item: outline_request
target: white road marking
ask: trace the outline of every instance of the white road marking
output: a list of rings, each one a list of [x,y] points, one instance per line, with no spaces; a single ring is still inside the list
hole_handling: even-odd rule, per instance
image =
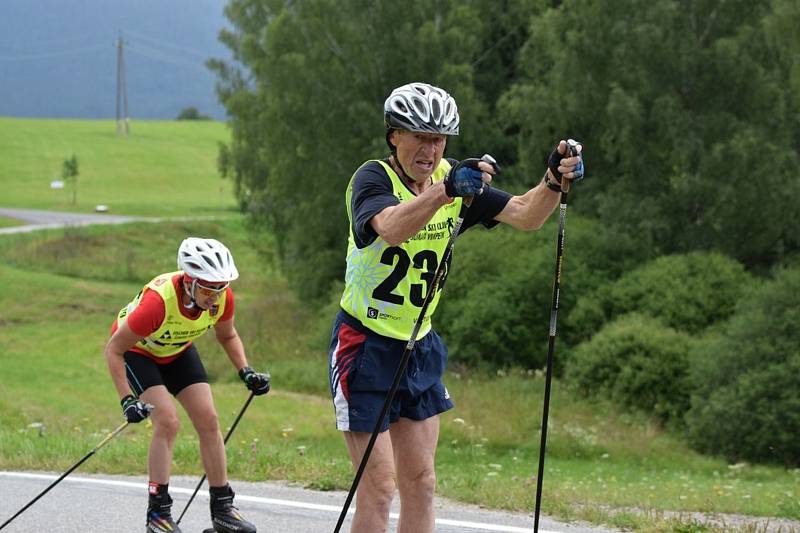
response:
[[[340,513],[342,507],[278,499],[244,495],[237,492],[236,498],[240,501],[245,501],[277,506],[308,509],[313,510]],[[533,533],[533,529],[487,523],[454,520],[448,519],[436,519],[437,524],[460,528],[507,533]],[[86,478],[74,476],[63,479],[72,483],[79,483],[133,488],[141,489],[146,487],[146,483],[138,483],[108,479]],[[0,472],[0,476],[23,478],[29,479],[54,480],[60,476],[45,474],[37,474],[21,472]],[[193,489],[170,486],[170,492],[192,495]],[[540,529],[540,533],[557,533],[557,532]],[[397,519],[399,515],[392,513],[390,518]],[[207,499],[207,495],[199,493],[197,494]],[[353,513],[355,509],[351,508],[348,513]]]

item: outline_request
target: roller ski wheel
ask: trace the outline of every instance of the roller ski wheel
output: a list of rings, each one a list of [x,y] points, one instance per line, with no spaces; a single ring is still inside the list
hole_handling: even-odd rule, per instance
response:
[[[202,533],[216,533],[214,529],[212,528],[206,528],[208,529],[204,529]]]

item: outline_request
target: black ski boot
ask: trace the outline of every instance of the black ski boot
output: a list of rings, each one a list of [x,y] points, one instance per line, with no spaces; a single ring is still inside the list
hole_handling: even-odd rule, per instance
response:
[[[168,493],[168,485],[159,485],[151,482],[149,489],[150,490],[147,517],[146,533],[181,533],[180,529],[173,520],[171,514],[172,499]]]
[[[233,506],[234,493],[228,484],[223,487],[209,487],[211,516],[213,529],[218,533],[256,533],[257,530],[255,526],[244,519],[239,512],[237,508]]]

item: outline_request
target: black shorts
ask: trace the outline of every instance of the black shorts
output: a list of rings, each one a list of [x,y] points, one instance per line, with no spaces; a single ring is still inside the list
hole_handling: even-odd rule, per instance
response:
[[[186,387],[195,383],[208,383],[208,377],[195,346],[191,345],[186,351],[170,363],[164,364],[159,364],[146,356],[136,352],[128,351],[124,354],[128,382],[137,397],[150,387],[158,385],[164,385],[170,393],[174,396]]]

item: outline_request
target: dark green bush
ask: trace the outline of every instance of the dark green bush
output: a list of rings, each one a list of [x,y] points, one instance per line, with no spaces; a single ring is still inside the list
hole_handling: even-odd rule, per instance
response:
[[[545,311],[550,295],[553,275],[548,267],[553,252],[545,245],[541,235],[529,234],[498,228],[490,233],[476,229],[460,238],[457,244],[452,268],[448,276],[439,309],[434,318],[434,326],[448,344],[451,360],[476,365],[502,366],[516,364],[529,368],[540,366],[542,346],[546,346],[547,326]]]
[[[567,333],[568,342],[575,344],[590,339],[604,324],[618,316],[635,311],[661,319],[665,325],[692,334],[701,332],[711,325],[728,318],[732,313],[738,300],[751,277],[736,261],[718,253],[693,252],[685,255],[663,256],[625,274],[613,283],[603,285],[593,292],[581,297],[570,315],[572,325]]]
[[[448,344],[451,361],[500,367],[515,365],[527,368],[541,368],[545,365],[556,255],[557,215],[537,232],[522,232],[509,227],[501,227],[488,231],[477,228],[471,230],[457,240],[452,267],[445,284],[444,293],[434,320],[434,326]],[[619,276],[622,269],[629,267],[636,261],[638,252],[632,242],[605,234],[593,222],[574,216],[568,220],[562,274],[562,288],[558,329],[570,321],[569,312],[574,306],[578,294],[593,290],[606,279]],[[612,252],[602,248],[608,243],[613,243]],[[559,356],[557,365],[564,359]]]
[[[776,278],[753,289],[738,304],[734,315],[717,338],[700,349],[693,359],[691,377],[694,390],[686,420],[691,444],[700,451],[722,455],[731,460],[748,460],[800,466],[800,268],[795,267],[779,272]]]
[[[584,394],[605,396],[625,407],[653,415],[663,422],[679,421],[689,406],[688,374],[688,354],[693,341],[688,335],[665,326],[656,319],[641,314],[628,314],[620,317],[607,325],[589,341],[583,343],[576,348],[567,362],[566,375]]]
[[[176,120],[211,120],[210,116],[200,113],[196,107],[191,106],[182,109],[176,118]]]

